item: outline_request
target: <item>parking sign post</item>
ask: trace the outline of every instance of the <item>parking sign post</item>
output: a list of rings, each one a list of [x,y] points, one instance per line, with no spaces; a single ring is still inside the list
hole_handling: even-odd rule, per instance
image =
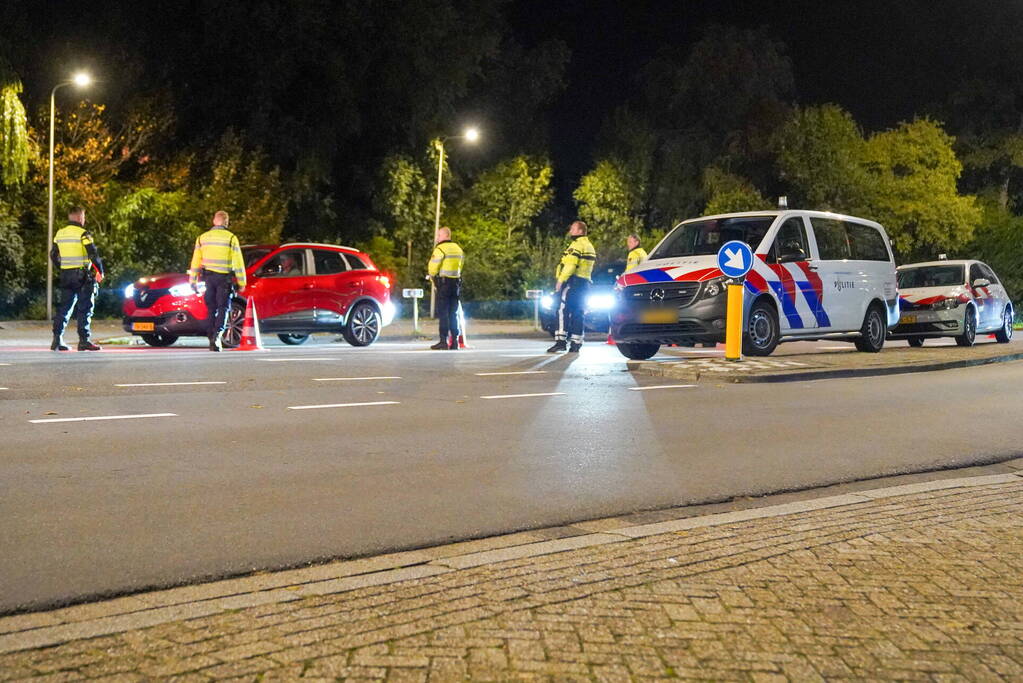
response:
[[[526,299],[532,299],[534,303],[534,329],[540,331],[541,327],[539,319],[540,302],[543,295],[543,290],[539,289],[526,290]]]
[[[418,313],[418,300],[424,296],[424,289],[414,289],[406,288],[402,290],[402,297],[412,299],[413,319],[413,334],[418,337],[421,333],[419,328]]]
[[[722,245],[717,255],[718,267],[726,277],[730,278],[727,288],[725,358],[732,361],[742,361],[741,351],[743,327],[744,295],[744,278],[753,265],[753,252],[749,245],[739,240],[733,240]]]

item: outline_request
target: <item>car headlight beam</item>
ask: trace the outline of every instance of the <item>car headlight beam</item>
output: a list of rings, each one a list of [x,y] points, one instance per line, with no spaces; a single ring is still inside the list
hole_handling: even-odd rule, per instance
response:
[[[134,284],[129,284],[124,288],[123,293],[124,298],[127,299],[133,298],[135,293],[135,288]]]
[[[192,296],[195,292],[190,284],[183,283],[181,284],[175,285],[169,288],[169,292],[172,296],[179,297]]]
[[[554,303],[554,297],[550,294],[546,294],[541,297],[540,301],[541,307],[545,310],[552,310]]]
[[[592,311],[600,311],[609,310],[614,307],[615,299],[612,294],[594,294],[587,297],[586,304],[586,309]]]

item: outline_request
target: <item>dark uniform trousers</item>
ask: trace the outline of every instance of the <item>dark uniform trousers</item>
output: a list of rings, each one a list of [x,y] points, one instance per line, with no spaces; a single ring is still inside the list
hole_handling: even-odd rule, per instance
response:
[[[234,285],[231,273],[219,273],[203,269],[201,274],[205,287],[204,299],[207,309],[207,331],[211,344],[226,329],[227,317]]]
[[[91,268],[60,269],[59,278],[59,287],[61,294],[61,302],[53,322],[53,333],[55,337],[61,337],[73,312],[77,320],[77,329],[80,341],[89,341],[91,337],[91,323],[98,286],[92,274]]]
[[[460,300],[460,278],[454,278],[441,276],[436,278],[437,282],[436,301],[436,312],[439,322],[440,340],[445,343],[457,344],[460,333],[458,315]]]
[[[574,343],[582,343],[584,328],[584,312],[586,297],[590,284],[588,280],[572,275],[563,285],[560,292],[560,304],[558,310],[558,328],[554,339],[561,341],[567,340]]]

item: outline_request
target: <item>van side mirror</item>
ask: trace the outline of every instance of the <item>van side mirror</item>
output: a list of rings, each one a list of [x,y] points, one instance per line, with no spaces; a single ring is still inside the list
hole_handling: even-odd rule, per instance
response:
[[[800,251],[783,254],[779,257],[778,263],[787,263],[798,262],[807,260],[807,257],[805,253],[801,251]]]
[[[972,282],[972,286],[976,288],[984,287],[988,287],[991,283],[989,279],[985,278],[978,278]]]

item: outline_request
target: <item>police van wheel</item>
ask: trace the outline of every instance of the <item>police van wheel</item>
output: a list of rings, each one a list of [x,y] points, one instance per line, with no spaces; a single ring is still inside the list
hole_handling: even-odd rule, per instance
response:
[[[373,343],[379,335],[381,324],[380,316],[375,307],[367,303],[359,303],[350,313],[346,324],[342,331],[343,338],[354,347],[368,346]]]
[[[752,306],[749,315],[746,333],[743,339],[743,353],[750,356],[768,356],[773,352],[779,342],[780,337],[779,324],[776,312],[773,307],[763,301],[759,301]]]
[[[284,343],[288,345],[300,345],[307,341],[310,335],[306,334],[277,334],[278,338]]]
[[[863,352],[876,353],[881,351],[884,345],[887,334],[886,322],[879,306],[873,305],[867,311],[861,329],[861,337],[855,340],[855,345],[858,350]]]
[[[146,344],[155,347],[167,347],[172,345],[176,342],[178,338],[177,336],[162,334],[145,334],[140,336]]]
[[[631,360],[646,360],[652,357],[658,352],[660,345],[651,343],[650,344],[638,343],[623,343],[619,342],[616,346],[621,353],[627,358]]]

